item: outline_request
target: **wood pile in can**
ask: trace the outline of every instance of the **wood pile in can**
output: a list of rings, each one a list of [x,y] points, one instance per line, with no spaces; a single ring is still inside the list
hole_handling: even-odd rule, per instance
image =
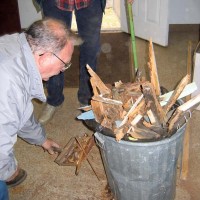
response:
[[[90,80],[93,90],[94,95],[91,101],[91,105],[96,121],[104,127],[110,129],[115,136],[117,141],[119,141],[126,135],[132,140],[159,140],[168,137],[172,135],[191,118],[191,114],[195,108],[200,104],[200,94],[186,102],[178,100],[180,97],[190,95],[193,91],[196,83],[190,83],[191,74],[186,74],[175,89],[175,90],[165,94],[161,94],[161,89],[158,78],[156,63],[152,42],[150,40],[149,47],[149,60],[148,64],[150,79],[148,82],[144,77],[136,76],[134,83],[123,83],[120,81],[116,82],[112,85],[106,85],[94,71],[88,66],[86,66],[91,77]]]

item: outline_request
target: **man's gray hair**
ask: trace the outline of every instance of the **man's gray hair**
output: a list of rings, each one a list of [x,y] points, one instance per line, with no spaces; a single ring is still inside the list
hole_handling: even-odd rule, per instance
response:
[[[31,48],[33,53],[36,53],[41,54],[47,52],[59,53],[64,47],[67,43],[69,41],[71,41],[74,45],[78,45],[82,44],[82,41],[80,37],[66,27],[65,23],[64,23],[58,20],[50,18],[45,18],[47,19],[40,20],[33,23],[25,32],[27,40]]]

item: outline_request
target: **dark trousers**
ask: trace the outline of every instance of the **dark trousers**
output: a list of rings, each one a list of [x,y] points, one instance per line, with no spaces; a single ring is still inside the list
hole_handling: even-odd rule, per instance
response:
[[[79,10],[75,10],[76,21],[79,34],[84,41],[84,42],[80,47],[80,65],[79,82],[78,99],[80,103],[85,104],[89,104],[91,98],[93,94],[89,79],[90,78],[86,68],[87,63],[96,72],[97,58],[100,48],[100,34],[103,12],[101,4],[101,0],[92,0],[91,6]],[[48,95],[47,99],[47,103],[51,105],[56,106],[60,105],[64,100],[63,90],[64,86],[64,73],[60,73],[59,75],[54,76],[50,78],[47,84]],[[48,17],[52,17],[64,21],[68,27],[71,27],[72,13],[67,11],[59,10],[55,5],[55,0],[43,0],[43,4],[42,4],[44,16]]]
[[[7,186],[5,182],[0,180],[0,200],[9,200],[8,190]]]

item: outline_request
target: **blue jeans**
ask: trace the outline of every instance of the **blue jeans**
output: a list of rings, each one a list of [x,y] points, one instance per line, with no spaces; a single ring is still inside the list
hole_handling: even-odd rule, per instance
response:
[[[86,68],[87,63],[96,72],[97,58],[99,53],[100,47],[100,35],[103,12],[103,9],[101,4],[101,0],[92,0],[91,4],[89,7],[78,10],[75,7],[75,13],[78,31],[79,34],[84,41],[84,42],[80,47],[80,65],[79,82],[78,99],[81,104],[89,104],[90,100],[93,95],[92,88],[89,81],[90,76],[89,75]],[[48,95],[47,99],[47,103],[51,105],[56,106],[60,105],[64,100],[63,90],[64,86],[64,73],[60,73],[59,75],[54,76],[50,78],[47,84]],[[55,0],[43,0],[43,4],[42,4],[44,16],[48,17],[52,17],[64,21],[67,25],[67,26],[71,28],[72,12],[60,10],[55,6]]]
[[[5,182],[0,180],[0,200],[8,200],[9,199],[8,190],[7,186]]]

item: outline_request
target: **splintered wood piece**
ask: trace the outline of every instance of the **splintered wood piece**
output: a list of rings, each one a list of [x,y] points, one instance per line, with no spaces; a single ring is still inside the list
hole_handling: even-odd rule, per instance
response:
[[[167,136],[168,132],[166,131],[168,130],[167,127],[163,127],[155,125],[148,124],[148,122],[145,122],[145,120],[138,122],[137,127],[145,130],[153,131],[155,133],[159,135],[159,137],[163,137]]]
[[[143,93],[136,101],[126,115],[119,126],[120,127],[124,125],[127,121],[129,116],[137,106],[139,104],[143,97]]]
[[[145,107],[145,101],[143,98],[141,101],[137,106],[129,115],[129,119],[130,121],[134,119],[132,118],[136,117],[134,116],[139,113],[139,114],[144,115],[145,111],[144,109]]]
[[[143,123],[144,126],[148,128],[151,128],[152,126],[152,124],[151,123],[144,120]]]
[[[152,111],[150,109],[149,111],[148,109],[147,114],[151,123],[152,124],[156,124],[156,120],[154,115]]]
[[[105,94],[110,94],[111,92],[111,90],[107,87],[106,86],[99,77],[92,69],[89,65],[86,65],[86,67],[88,71],[92,78],[93,76],[94,80],[93,78],[94,82],[93,80],[94,87],[95,85],[98,89],[100,93],[100,94],[104,95]]]
[[[189,109],[190,109],[190,113],[199,105],[200,101],[200,94],[199,94],[177,108],[175,112],[169,121],[169,128],[168,128],[170,136],[172,134],[175,129],[176,131],[176,125],[180,123],[179,122],[182,116],[184,116]]]
[[[90,80],[91,85],[93,90],[93,94],[96,96],[100,94],[99,93],[97,89],[96,82],[94,77],[91,77]]]
[[[143,116],[139,114],[131,121],[131,125],[134,126],[141,120]]]
[[[147,122],[148,121],[143,121],[143,125],[150,130],[151,130],[157,133],[162,136],[166,136],[168,134],[167,131],[167,126],[166,128],[158,127]]]
[[[95,120],[99,123],[101,123],[104,117],[104,111],[103,106],[101,102],[96,102],[98,101],[91,100],[91,104],[92,108],[95,118]]]
[[[119,81],[114,83],[115,87],[118,88],[123,84],[121,80]]]
[[[126,135],[129,130],[129,127],[128,126],[124,126],[124,127],[117,129],[114,130],[115,136],[116,137],[116,141],[118,141],[118,142]]]
[[[186,127],[186,129],[183,143],[183,147],[182,162],[181,173],[180,178],[184,180],[186,180],[188,176],[189,168],[189,149],[190,133],[190,124],[188,123]],[[187,73],[191,75],[192,69],[192,45],[191,41],[189,41],[188,45],[188,49],[187,66]],[[190,95],[186,97],[186,101],[190,100],[191,99],[191,95]],[[191,83],[191,80],[190,81]]]
[[[146,136],[146,135],[136,132],[135,129],[132,131],[131,130],[129,134],[132,135],[130,136],[137,140],[140,139],[147,139]]]
[[[189,82],[190,80],[191,75],[190,77],[190,75],[186,75],[181,81],[176,88],[173,93],[168,102],[163,108],[165,113],[167,113],[175,103],[185,87]]]
[[[123,128],[119,129],[117,129],[115,130],[116,140],[117,141],[119,142],[124,136],[126,133],[123,132]]]
[[[168,131],[171,136],[172,130],[173,130],[175,125],[179,119],[183,112],[182,111],[177,109],[170,120],[169,119]]]
[[[153,47],[152,39],[150,39],[149,44],[149,60],[148,64],[150,76],[151,82],[155,90],[156,95],[159,96],[161,95],[160,87],[157,71],[156,61]]]
[[[157,99],[156,95],[151,83],[147,82],[145,82],[142,86],[144,97],[147,106],[147,110],[151,110],[153,112],[156,122],[157,125],[160,126],[165,126],[167,121],[166,116],[160,104]]]
[[[103,97],[99,96],[93,96],[92,99],[96,101],[102,102],[108,104],[121,105],[124,104],[120,101],[116,100]]]
[[[105,103],[102,104],[104,108],[104,116],[106,116],[113,121],[113,124],[116,120],[120,120],[121,119],[120,116],[122,115],[123,111],[123,109],[121,105],[103,104]]]
[[[107,117],[106,115],[101,123],[102,126],[112,130],[112,121],[111,120],[107,118]]]
[[[134,138],[139,139],[153,139],[158,138],[161,136],[155,132],[144,127],[145,128],[141,128],[135,127],[134,128],[132,132],[130,130],[129,134]]]
[[[198,106],[198,105],[200,102],[200,94],[198,94],[198,95],[192,98],[188,101],[183,104],[176,109],[180,110],[184,112],[189,109],[193,107],[194,106]]]
[[[185,131],[184,139],[183,144],[183,148],[182,161],[181,174],[180,178],[183,180],[186,180],[188,176],[189,168],[189,146],[190,136],[190,132],[191,128],[190,127],[190,123],[188,123]]]
[[[132,105],[133,105],[133,101],[132,96],[128,101],[123,104],[124,111],[125,110],[129,110]]]
[[[186,85],[182,92],[179,96],[178,99],[180,99],[192,94],[193,92],[197,90],[197,86],[195,82],[191,82],[193,83],[188,83],[190,84]],[[161,106],[162,106],[166,105],[172,95],[174,91],[170,91],[170,92],[164,94],[159,97],[159,99]]]

